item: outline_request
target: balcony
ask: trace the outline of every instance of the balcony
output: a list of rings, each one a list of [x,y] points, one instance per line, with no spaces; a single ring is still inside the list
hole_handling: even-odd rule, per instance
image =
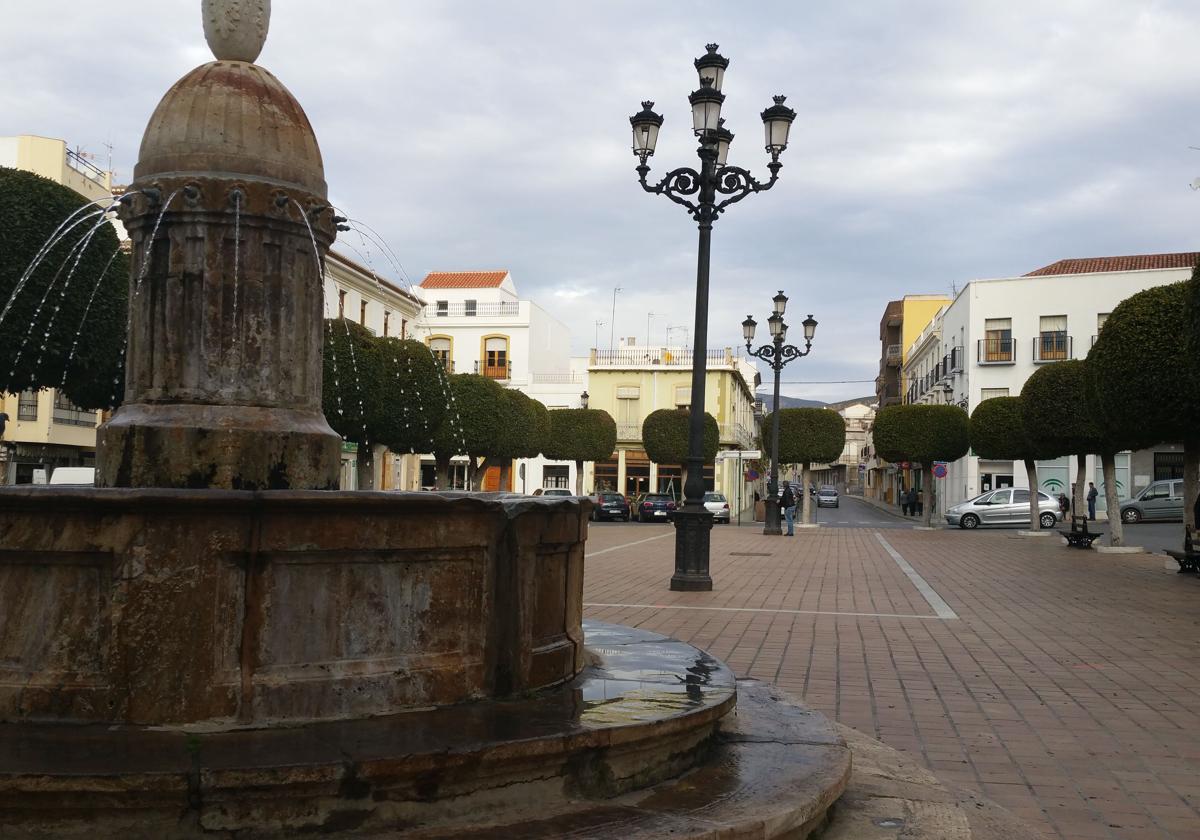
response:
[[[1033,354],[1032,358],[1035,363],[1042,363],[1066,360],[1073,358],[1073,338],[1061,332],[1046,332],[1033,339]]]
[[[531,383],[536,384],[583,384],[584,380],[583,376],[578,373],[564,372],[566,373],[535,373],[531,374]]]
[[[590,367],[600,367],[623,368],[648,366],[653,367],[692,368],[694,351],[684,348],[640,347],[632,346],[610,351],[595,350]],[[732,366],[738,354],[729,349],[710,349],[705,352],[706,367]]]
[[[889,344],[885,350],[885,365],[892,367],[900,367],[902,360],[902,348],[900,344]]]
[[[516,301],[507,302],[442,302],[424,306],[424,314],[427,319],[454,317],[498,318],[518,316],[520,311],[520,303]]]
[[[1015,339],[1010,338],[986,338],[977,340],[977,362],[981,365],[1015,364]]]
[[[490,365],[476,361],[474,365],[474,372],[487,378],[497,380],[507,380],[511,379],[511,362]]]

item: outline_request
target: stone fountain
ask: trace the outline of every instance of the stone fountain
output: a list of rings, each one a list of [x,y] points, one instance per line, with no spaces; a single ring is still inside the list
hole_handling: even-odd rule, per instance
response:
[[[269,24],[269,0],[205,0],[205,30],[216,59],[188,73],[167,92],[150,119],[121,216],[134,244],[124,403],[99,433],[97,489],[9,488],[0,489],[0,836],[253,837],[406,831],[406,836],[621,836],[734,837],[805,837],[846,784],[849,753],[825,720],[755,684],[741,689],[725,665],[689,645],[654,634],[582,621],[583,562],[589,502],[457,494],[336,492],[340,440],[321,413],[322,261],[336,234],[316,135],[299,103],[273,75],[255,63]]]

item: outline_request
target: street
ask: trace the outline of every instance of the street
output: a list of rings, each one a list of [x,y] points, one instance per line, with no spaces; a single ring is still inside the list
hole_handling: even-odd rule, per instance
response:
[[[1055,838],[1200,838],[1200,739],[1194,717],[1200,705],[1200,660],[1195,641],[1200,578],[1167,570],[1158,555],[1104,555],[1065,548],[1060,541],[1022,538],[1012,529],[914,531],[907,521],[847,497],[840,508],[819,511],[823,528],[798,532],[795,538],[762,536],[760,524],[712,529],[712,592],[671,592],[674,534],[669,524],[592,524],[588,544],[585,584],[585,616],[659,631],[707,649],[741,675],[772,681],[831,717],[914,757],[945,781],[989,797]],[[1129,528],[1142,544],[1155,532],[1180,527],[1170,524]]]

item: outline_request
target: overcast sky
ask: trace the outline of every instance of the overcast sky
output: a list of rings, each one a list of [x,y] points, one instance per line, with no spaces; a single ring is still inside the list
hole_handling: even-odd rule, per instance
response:
[[[713,232],[710,346],[738,346],[745,314],[764,320],[776,289],[787,291],[793,325],[811,311],[820,323],[812,355],[786,368],[784,381],[872,380],[879,370],[878,322],[887,301],[908,293],[946,292],[974,278],[1019,275],[1062,258],[1197,249],[1200,196],[1187,187],[1200,170],[1200,108],[1200,5],[1193,0],[860,0],[856,2],[486,2],[374,0],[276,0],[270,36],[259,62],[274,72],[304,105],[320,140],[333,202],[382,233],[414,284],[429,270],[510,269],[522,296],[531,297],[570,326],[576,353],[609,339],[613,289],[619,285],[614,332],[645,341],[649,311],[652,341],[662,342],[666,327],[693,323],[696,229],[682,207],[640,191],[627,120],[649,98],[666,117],[653,172],[696,163],[686,95],[698,85],[692,62],[712,40],[730,60],[724,114],[735,135],[730,160],[766,176],[759,112],[780,92],[798,112],[778,186],[728,209]],[[110,140],[118,179],[128,180],[147,119],[163,92],[191,67],[208,60],[197,0],[108,0],[102,3],[0,0],[0,135],[28,133],[58,137],[102,156]],[[784,394],[831,400],[873,392],[872,383],[785,385]],[[352,233],[342,236],[381,272],[396,274]]]

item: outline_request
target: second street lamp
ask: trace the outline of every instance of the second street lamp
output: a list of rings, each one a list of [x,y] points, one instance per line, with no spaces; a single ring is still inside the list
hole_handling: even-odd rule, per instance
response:
[[[765,344],[756,350],[752,349],[757,324],[751,315],[742,323],[743,333],[749,355],[766,361],[774,372],[770,460],[771,466],[767,490],[765,523],[763,533],[767,535],[782,535],[779,507],[778,482],[780,420],[779,416],[780,384],[781,371],[786,364],[809,354],[817,323],[811,314],[802,322],[805,340],[805,350],[785,344],[787,331],[784,315],[788,299],[782,290],[773,299],[773,313],[768,319],[772,340],[770,344]],[[807,488],[800,488],[800,492],[807,492]]]
[[[725,96],[721,91],[729,61],[717,53],[717,44],[708,44],[706,54],[695,61],[701,87],[689,96],[695,133],[699,141],[699,169],[685,167],[672,170],[655,186],[646,182],[650,171],[647,161],[654,153],[663,118],[653,111],[653,101],[642,102],[643,109],[630,118],[639,182],[645,191],[663,196],[686,208],[699,227],[696,298],[688,442],[687,479],[684,486],[684,505],[674,516],[676,531],[675,570],[669,587],[673,590],[712,590],[709,568],[711,514],[704,507],[703,446],[711,232],[715,220],[728,206],[750,195],[770,189],[778,179],[781,153],[786,149],[788,132],[797,114],[784,105],[784,96],[773,97],[775,104],[762,112],[770,178],[766,183],[759,182],[746,169],[725,163],[734,134],[724,128],[720,113]]]

